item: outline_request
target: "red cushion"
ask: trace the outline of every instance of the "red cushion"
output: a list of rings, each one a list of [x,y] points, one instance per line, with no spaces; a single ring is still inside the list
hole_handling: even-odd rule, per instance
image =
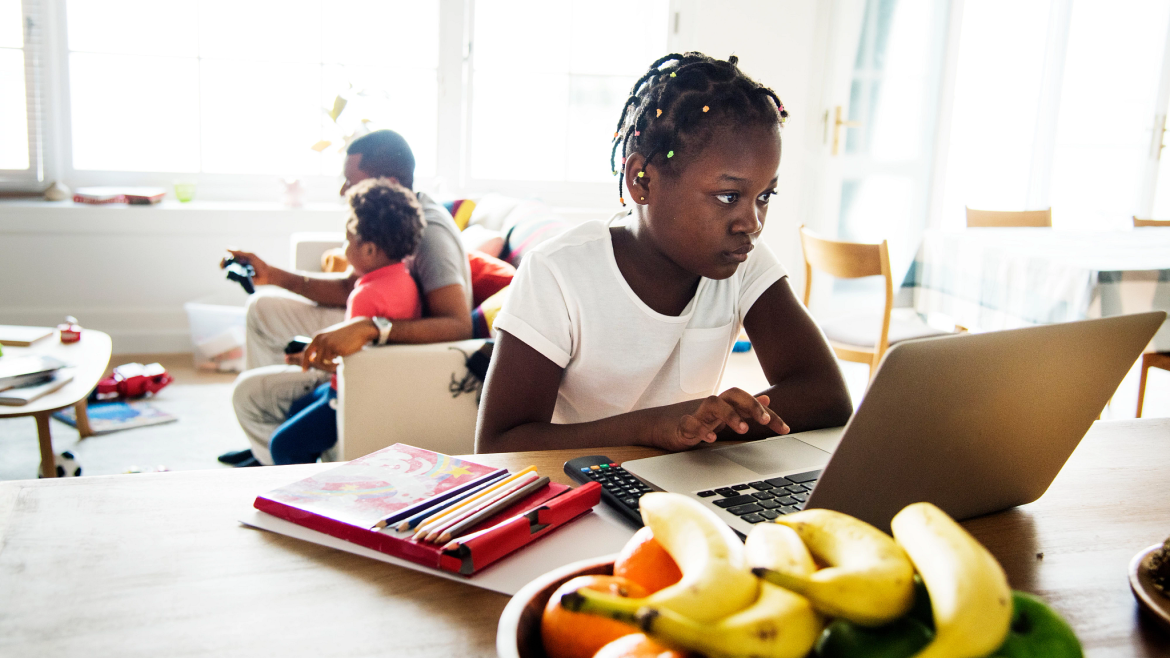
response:
[[[477,307],[484,301],[503,288],[509,285],[516,272],[515,268],[507,262],[475,250],[468,250],[472,282],[473,306]]]

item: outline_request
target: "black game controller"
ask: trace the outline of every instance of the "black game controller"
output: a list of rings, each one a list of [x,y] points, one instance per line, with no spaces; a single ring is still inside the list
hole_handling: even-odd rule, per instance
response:
[[[255,269],[252,265],[240,262],[233,258],[228,258],[223,263],[221,267],[227,272],[227,279],[233,281],[238,282],[248,294],[252,294],[256,291],[253,282],[253,278],[256,274]]]

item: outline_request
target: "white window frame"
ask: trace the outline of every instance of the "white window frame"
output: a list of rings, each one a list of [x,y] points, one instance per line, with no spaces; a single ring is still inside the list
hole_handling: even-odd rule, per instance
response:
[[[45,179],[43,112],[37,109],[43,107],[43,81],[46,77],[44,67],[45,20],[41,14],[38,0],[22,0],[22,16],[24,39],[24,60],[27,128],[29,167],[22,170],[0,169],[0,191],[25,191],[33,189],[39,190]]]
[[[73,188],[100,185],[153,185],[170,190],[175,179],[196,177],[199,186],[197,200],[275,202],[282,199],[277,175],[76,170],[72,157],[72,129],[66,0],[23,0],[27,13],[39,12],[38,25],[42,37],[38,43],[26,43],[26,52],[36,47],[41,65],[36,77],[29,75],[30,89],[39,94],[40,113],[30,113],[30,139],[35,136],[37,161],[28,174],[18,180],[0,180],[0,188],[40,193],[51,181],[62,180]],[[473,197],[493,192],[523,198],[538,198],[556,206],[586,208],[616,207],[619,194],[615,182],[556,182],[473,178],[470,171],[471,119],[470,115],[474,49],[472,38],[475,0],[440,0],[436,175],[416,178],[416,188],[443,197]],[[311,202],[336,200],[341,178],[339,174],[301,176]],[[517,148],[536,148],[519,144]],[[33,58],[25,57],[31,67]]]

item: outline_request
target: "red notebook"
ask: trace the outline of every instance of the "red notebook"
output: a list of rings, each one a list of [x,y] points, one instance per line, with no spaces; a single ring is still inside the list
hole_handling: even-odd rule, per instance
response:
[[[469,575],[541,537],[600,503],[600,487],[594,483],[574,489],[553,482],[471,529],[469,533],[453,542],[445,552],[444,545],[412,540],[413,532],[396,532],[391,526],[378,530],[372,529],[379,520],[390,518],[392,524],[433,503],[455,496],[499,475],[502,470],[403,444],[397,444],[257,497],[253,506],[260,511],[365,547],[434,568]]]

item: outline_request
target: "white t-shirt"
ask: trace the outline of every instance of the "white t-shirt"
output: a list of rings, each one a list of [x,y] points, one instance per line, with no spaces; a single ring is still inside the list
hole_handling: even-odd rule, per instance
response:
[[[787,273],[767,246],[759,242],[733,276],[723,280],[701,279],[695,295],[680,316],[665,316],[651,309],[632,290],[617,267],[608,223],[592,220],[534,248],[525,257],[511,285],[511,292],[493,325],[524,342],[564,369],[552,421],[556,423],[587,422],[640,409],[668,405],[713,394],[744,318],[758,296]]]

